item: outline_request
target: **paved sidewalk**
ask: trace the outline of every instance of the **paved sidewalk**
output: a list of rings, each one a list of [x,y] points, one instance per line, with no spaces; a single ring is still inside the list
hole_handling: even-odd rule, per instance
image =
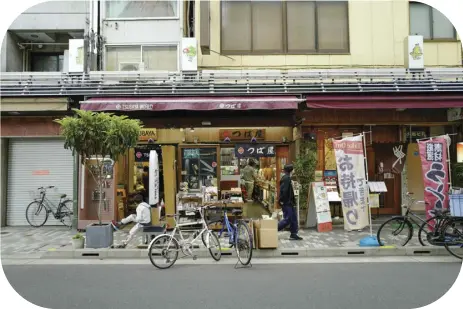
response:
[[[53,250],[72,250],[71,239],[76,232],[63,227],[43,227],[39,228],[21,227],[7,227],[1,229],[1,252],[2,256],[11,255],[38,254]],[[333,231],[324,233],[320,233],[313,229],[304,229],[300,231],[300,235],[304,238],[302,241],[292,241],[288,239],[290,233],[286,232],[279,233],[279,249],[342,248],[350,248],[359,247],[359,240],[369,235],[369,228],[361,232],[345,232],[342,226],[334,226]],[[123,232],[114,232],[114,243],[119,244],[127,235]],[[126,249],[136,249],[141,243],[141,236],[132,241]],[[417,237],[417,230],[415,230],[415,235],[407,246],[420,246]],[[375,234],[379,226],[378,224],[373,224],[373,230]]]

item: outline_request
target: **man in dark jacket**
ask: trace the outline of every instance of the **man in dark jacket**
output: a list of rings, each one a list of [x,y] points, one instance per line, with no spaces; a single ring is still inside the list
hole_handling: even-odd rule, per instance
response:
[[[291,234],[290,237],[291,240],[303,240],[298,234],[298,220],[295,208],[296,202],[291,179],[291,173],[293,170],[293,165],[285,165],[284,168],[285,175],[281,178],[280,183],[280,193],[279,202],[282,207],[284,219],[279,222],[278,227],[278,231],[281,231],[289,225]]]

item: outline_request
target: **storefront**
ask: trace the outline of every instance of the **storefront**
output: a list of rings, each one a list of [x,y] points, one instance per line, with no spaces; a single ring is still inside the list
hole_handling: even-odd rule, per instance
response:
[[[307,105],[310,110],[303,112],[301,116],[305,118],[302,130],[305,138],[317,141],[318,157],[317,175],[320,181],[328,179],[330,175],[335,175],[338,187],[339,185],[336,175],[336,163],[332,146],[332,140],[365,132],[365,136],[368,167],[368,176],[370,181],[383,181],[386,185],[388,192],[380,194],[379,201],[379,209],[373,210],[373,214],[395,215],[402,213],[403,198],[406,192],[413,192],[416,200],[424,200],[424,189],[420,158],[417,141],[419,139],[453,132],[453,127],[447,122],[447,108],[461,104],[461,98],[453,96],[444,97],[390,96],[365,95],[360,96],[353,95],[340,97],[334,96],[314,96],[307,99]],[[424,205],[416,205],[416,210],[424,210]]]
[[[292,159],[293,129],[291,123],[300,100],[294,97],[284,99],[254,98],[203,99],[202,103],[195,99],[184,98],[177,102],[171,98],[161,99],[140,99],[134,102],[124,99],[91,99],[81,103],[81,109],[115,111],[141,120],[144,124],[143,133],[136,148],[128,150],[127,154],[115,164],[112,176],[108,181],[104,190],[106,204],[103,210],[103,221],[119,219],[134,211],[133,196],[143,188],[143,167],[149,166],[149,154],[152,149],[158,153],[160,184],[160,196],[165,208],[165,213],[174,213],[182,208],[186,199],[204,202],[205,198],[219,198],[233,196],[243,185],[241,174],[250,159],[257,163],[256,170],[258,177],[254,192],[256,199],[269,210],[273,211],[277,205],[278,186],[282,167]],[[97,220],[97,198],[95,198],[95,183],[90,174],[82,169],[81,174],[82,187],[79,206],[79,228],[83,229],[87,225]],[[152,214],[155,222],[158,215],[153,207]],[[204,194],[210,192],[209,197]]]
[[[37,194],[37,188],[47,186],[56,187],[47,191],[47,197],[56,207],[62,194],[66,194],[68,199],[73,200],[74,180],[74,158],[71,151],[64,149],[64,141],[59,136],[59,126],[53,122],[53,117],[3,117],[1,125],[2,131],[2,169],[6,169],[2,176],[3,191],[5,195],[2,202],[6,209],[2,211],[6,219],[2,224],[10,226],[28,226],[25,214],[26,208]],[[54,225],[63,226],[60,222],[50,216],[45,225]]]

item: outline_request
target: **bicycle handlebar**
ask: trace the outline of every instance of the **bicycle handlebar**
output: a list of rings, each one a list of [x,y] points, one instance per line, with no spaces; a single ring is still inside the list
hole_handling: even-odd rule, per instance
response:
[[[42,187],[36,188],[39,190],[44,190],[53,188],[56,186],[49,186],[47,187]]]

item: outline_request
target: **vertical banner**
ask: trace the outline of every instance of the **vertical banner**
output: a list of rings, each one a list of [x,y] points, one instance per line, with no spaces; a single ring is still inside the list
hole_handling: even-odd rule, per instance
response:
[[[334,140],[333,145],[335,152],[338,174],[340,193],[344,217],[344,230],[349,231],[363,229],[369,225],[369,215],[367,194],[369,194],[368,188],[366,184],[366,180],[363,144],[363,136],[356,136],[354,137],[347,137],[340,140]]]
[[[152,205],[156,205],[159,201],[159,168],[158,155],[156,151],[151,149],[149,157],[149,191],[148,189],[149,195],[149,204]]]
[[[445,137],[437,137],[424,141],[418,141],[420,155],[422,167],[424,187],[425,188],[424,197],[426,204],[426,218],[428,219],[432,217],[430,210],[435,209],[447,209],[449,202],[448,192],[449,188],[449,180],[447,160],[447,141]]]

